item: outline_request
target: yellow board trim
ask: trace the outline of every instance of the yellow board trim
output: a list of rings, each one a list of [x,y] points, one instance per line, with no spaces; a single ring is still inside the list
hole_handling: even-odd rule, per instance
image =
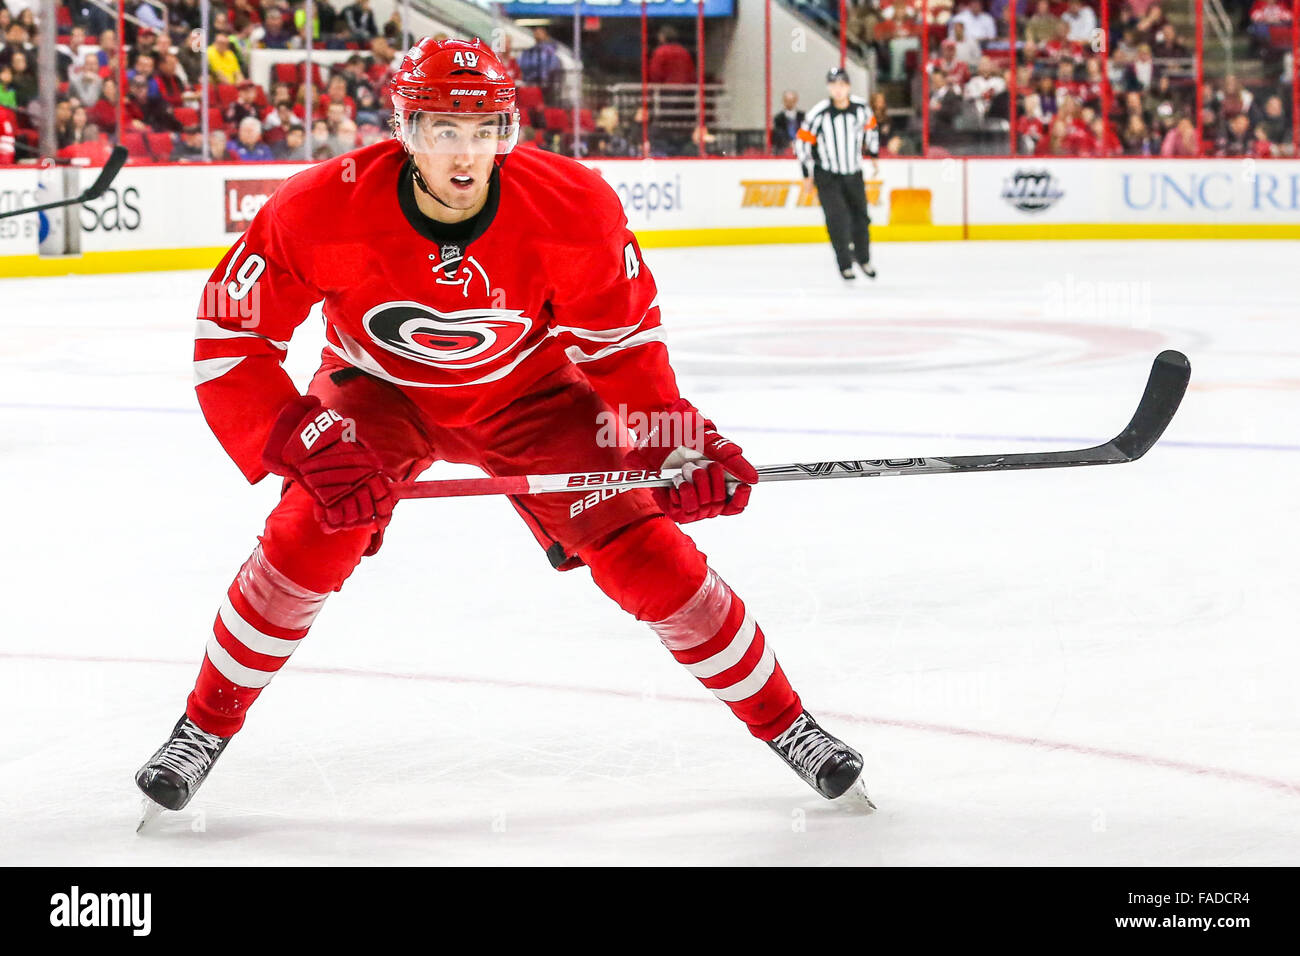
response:
[[[1083,240],[1254,239],[1275,240],[1300,239],[1300,223],[1244,224],[1158,224],[1078,223],[1074,224],[1023,224],[952,226],[918,225],[881,225],[872,227],[872,241],[1036,240]],[[0,278],[187,270],[211,270],[220,261],[228,246],[202,248],[106,251],[64,257],[0,256]],[[793,243],[823,243],[829,241],[825,226],[802,226],[664,230],[643,230],[636,235],[644,248]]]
[[[1284,223],[1241,224],[1237,223],[1214,224],[1142,223],[1100,223],[971,225],[967,229],[968,238],[974,240],[1149,240],[1260,239],[1300,239],[1300,224]]]
[[[79,256],[43,257],[34,255],[0,257],[0,277],[30,277],[78,274],[120,273],[186,270],[212,270],[220,261],[229,247],[224,246],[205,248],[89,252]]]

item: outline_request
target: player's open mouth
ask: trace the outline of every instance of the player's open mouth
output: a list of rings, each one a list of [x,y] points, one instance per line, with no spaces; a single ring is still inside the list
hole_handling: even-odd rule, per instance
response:
[[[469,189],[474,183],[474,177],[467,175],[458,175],[451,178],[452,185],[459,189]]]

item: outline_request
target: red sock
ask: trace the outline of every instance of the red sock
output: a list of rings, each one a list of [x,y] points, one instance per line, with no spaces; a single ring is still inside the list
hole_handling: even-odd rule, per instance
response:
[[[303,589],[269,564],[260,544],[238,573],[217,616],[198,679],[187,703],[187,714],[204,732],[229,737],[241,728],[249,707],[287,660],[310,627],[328,595]]]
[[[772,740],[788,727],[802,710],[801,702],[788,681],[760,627],[748,613],[743,602],[711,568],[699,590],[677,613],[664,620],[650,624],[672,655],[732,710],[758,739]]]
[[[803,708],[759,628],[738,598],[710,567],[691,539],[666,517],[657,517],[623,529],[620,533],[581,553],[599,587],[622,607],[650,625],[671,653],[747,725],[752,735],[769,741],[788,728]]]

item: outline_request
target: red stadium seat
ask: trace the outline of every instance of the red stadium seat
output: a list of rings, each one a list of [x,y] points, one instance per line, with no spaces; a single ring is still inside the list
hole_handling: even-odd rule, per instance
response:
[[[149,151],[155,160],[162,162],[170,160],[174,145],[172,135],[166,132],[152,132],[146,135],[146,139]]]
[[[184,127],[198,125],[200,121],[198,110],[188,107],[177,107],[174,112],[175,117],[180,124]]]
[[[517,107],[522,112],[545,106],[543,92],[539,87],[531,86],[522,86],[517,88],[516,101]]]
[[[238,98],[239,94],[238,87],[232,84],[217,84],[216,91],[219,107],[223,110]]]
[[[592,110],[583,107],[579,112],[579,121],[581,130],[587,132],[593,131],[595,128]]]
[[[222,128],[224,121],[220,110],[213,108],[208,111],[208,125],[210,130]]]
[[[123,134],[121,138],[121,144],[127,147],[129,158],[149,161],[153,158],[149,150],[144,133],[130,131]]]
[[[70,10],[67,5],[60,5],[56,7],[56,18],[57,30],[60,32],[69,31],[74,26]]]
[[[298,65],[294,63],[278,63],[273,65],[273,82],[280,83],[285,83],[295,87],[299,80],[299,72]]]
[[[544,125],[546,130],[553,131],[568,132],[572,129],[571,116],[569,112],[563,109],[554,107],[547,107],[544,111]]]

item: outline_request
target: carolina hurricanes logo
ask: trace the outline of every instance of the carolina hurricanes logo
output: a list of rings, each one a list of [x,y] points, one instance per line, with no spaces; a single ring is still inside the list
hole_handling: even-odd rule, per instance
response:
[[[366,313],[362,322],[369,335],[382,347],[405,358],[430,366],[449,369],[464,369],[484,365],[508,352],[523,339],[532,328],[532,322],[516,310],[479,308],[444,313],[415,302],[385,302]]]

